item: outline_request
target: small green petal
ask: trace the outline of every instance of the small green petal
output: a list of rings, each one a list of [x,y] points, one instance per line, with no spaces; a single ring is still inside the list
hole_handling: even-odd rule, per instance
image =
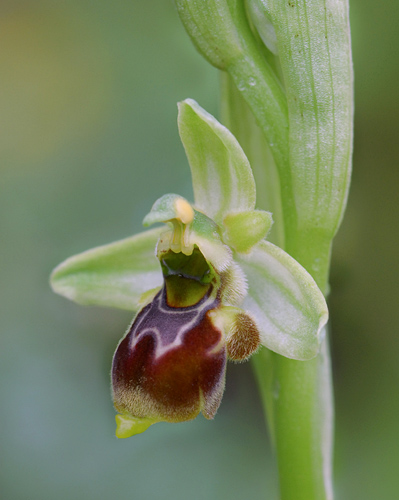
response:
[[[225,217],[223,222],[224,228],[223,238],[226,243],[238,252],[247,252],[256,244],[265,238],[272,225],[273,221],[271,213],[263,211],[258,210],[254,211],[242,212],[229,214]]]
[[[218,223],[222,222],[224,215],[233,211],[246,211],[254,209],[256,197],[255,184],[250,165],[240,145],[228,129],[222,125],[211,115],[204,110],[191,98],[179,103],[179,112],[178,121],[180,136],[184,146],[191,170],[193,183],[195,203],[197,207]]]
[[[113,307],[135,311],[140,308],[140,298],[144,292],[162,285],[162,275],[158,260],[155,255],[155,246],[163,228],[156,228],[116,242],[95,248],[69,258],[54,269],[50,279],[51,286],[55,292],[83,305],[93,305]]]
[[[328,309],[323,295],[310,275],[301,265],[280,248],[266,241],[261,241],[248,255],[242,254],[237,256],[237,260],[247,276],[248,284],[248,295],[245,299],[242,307],[252,313],[259,328],[262,344],[272,350],[286,357],[299,360],[309,360],[317,355],[322,338],[322,330],[328,319]]]
[[[121,439],[130,437],[134,435],[142,433],[148,429],[155,421],[150,419],[144,418],[137,418],[131,417],[127,415],[123,415],[117,414],[115,418],[117,426],[115,434],[116,434],[116,437]]]

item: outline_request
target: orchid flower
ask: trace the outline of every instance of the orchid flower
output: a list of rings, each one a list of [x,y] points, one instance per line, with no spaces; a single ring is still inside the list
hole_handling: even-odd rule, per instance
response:
[[[122,308],[137,312],[133,322],[120,342],[114,355],[112,369],[112,390],[116,411],[117,437],[124,438],[142,432],[155,422],[178,422],[193,419],[201,412],[208,420],[213,418],[220,404],[224,389],[227,360],[244,361],[262,346],[291,359],[307,360],[317,356],[328,314],[325,299],[310,274],[287,253],[265,239],[272,224],[272,214],[256,209],[256,188],[250,165],[242,149],[232,134],[193,100],[187,99],[179,104],[179,132],[191,167],[194,195],[193,205],[177,194],[167,194],[157,200],[143,222],[145,226],[159,223],[163,225],[126,239],[93,249],[67,259],[53,271],[51,281],[54,291],[78,303]]]

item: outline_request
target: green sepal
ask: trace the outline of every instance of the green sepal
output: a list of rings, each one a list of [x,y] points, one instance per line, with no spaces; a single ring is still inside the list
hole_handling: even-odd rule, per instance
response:
[[[311,276],[301,265],[280,248],[266,241],[262,241],[251,250],[250,254],[238,254],[236,258],[246,275],[249,285],[248,294],[244,301],[242,307],[253,315],[260,330],[261,341],[264,346],[286,357],[299,360],[309,360],[317,355],[322,338],[322,330],[328,319],[328,310],[324,297]]]
[[[195,203],[196,207],[220,224],[227,213],[234,211],[246,211],[254,209],[256,198],[256,188],[250,165],[246,156],[238,142],[228,129],[222,125],[211,115],[204,110],[192,98],[179,103],[178,125],[181,137],[191,169]]]
[[[116,242],[95,248],[69,258],[55,268],[50,277],[51,286],[55,292],[80,304],[114,307],[128,310],[137,311],[140,307],[140,297],[147,291],[162,285],[162,275],[160,266],[155,254],[155,247],[162,230],[161,228],[156,228]]]
[[[224,229],[223,238],[226,244],[232,247],[235,251],[244,253],[249,251],[252,247],[265,238],[273,223],[272,214],[269,212],[258,210],[243,212],[229,214],[224,218],[223,225]]]

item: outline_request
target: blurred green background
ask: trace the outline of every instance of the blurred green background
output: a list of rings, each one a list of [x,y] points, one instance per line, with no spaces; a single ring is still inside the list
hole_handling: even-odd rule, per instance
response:
[[[218,115],[218,74],[195,51],[178,20],[172,1],[11,0],[0,3],[0,62],[1,142],[0,185],[1,288],[0,383],[0,497],[5,500],[107,500],[113,498],[195,500],[206,499],[277,499],[276,474],[250,365],[229,366],[226,395],[216,418],[211,424],[201,417],[185,424],[159,424],[133,439],[117,440],[114,436],[114,412],[109,395],[109,371],[113,350],[132,317],[128,312],[80,307],[50,292],[47,277],[54,266],[70,255],[141,231],[141,221],[155,199],[165,192],[177,192],[192,199],[189,171],[176,129],[176,102],[191,96],[211,113]],[[337,499],[388,500],[399,498],[399,317],[398,284],[399,202],[398,77],[398,1],[350,0],[356,81],[356,125],[353,184],[345,221],[336,240],[331,279],[332,344],[336,400],[336,430],[335,481]]]

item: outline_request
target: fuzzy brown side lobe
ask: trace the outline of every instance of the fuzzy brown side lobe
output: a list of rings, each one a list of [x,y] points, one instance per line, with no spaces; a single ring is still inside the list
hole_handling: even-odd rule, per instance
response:
[[[237,315],[231,332],[227,337],[226,344],[228,356],[231,361],[243,361],[247,359],[256,352],[260,345],[260,335],[257,326],[252,318],[243,312]]]

